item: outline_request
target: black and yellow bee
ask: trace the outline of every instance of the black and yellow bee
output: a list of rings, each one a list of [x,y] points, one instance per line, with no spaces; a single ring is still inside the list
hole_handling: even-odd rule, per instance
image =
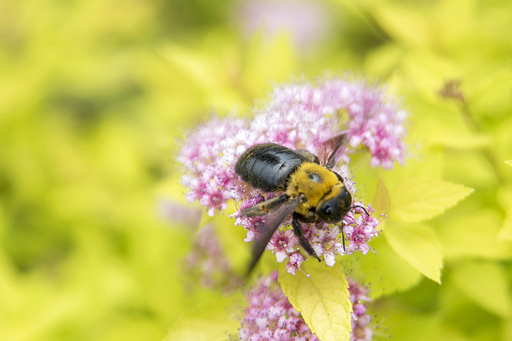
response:
[[[305,236],[300,221],[307,223],[313,223],[319,219],[329,223],[335,223],[340,222],[351,208],[352,197],[345,185],[342,177],[331,169],[336,163],[336,155],[340,147],[346,145],[346,134],[341,134],[329,140],[324,143],[325,148],[330,150],[330,155],[326,155],[324,162],[320,163],[319,158],[307,150],[292,150],[283,146],[271,143],[256,145],[249,149],[241,156],[236,165],[235,170],[242,180],[248,183],[253,187],[268,192],[285,192],[280,195],[243,210],[241,214],[247,217],[252,217],[268,215],[266,219],[259,228],[260,233],[253,245],[253,258],[248,269],[248,275],[257,263],[270,239],[275,231],[292,211],[292,225],[295,234],[299,239],[300,244],[306,252],[320,260]]]

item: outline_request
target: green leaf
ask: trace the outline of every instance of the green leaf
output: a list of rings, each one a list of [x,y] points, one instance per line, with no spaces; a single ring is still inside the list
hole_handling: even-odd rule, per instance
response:
[[[476,10],[476,2],[472,0],[449,0],[436,3],[435,16],[436,17],[435,26],[439,33],[436,37],[438,43],[442,44],[443,48],[450,49],[457,49],[457,45],[462,38],[471,34],[471,25],[473,16]]]
[[[430,109],[430,118],[439,118],[439,115],[431,111],[433,109],[430,105],[439,101],[440,99],[437,91],[443,87],[443,82],[447,79],[452,79],[458,76],[458,72],[450,61],[436,53],[430,50],[424,49],[418,49],[414,50],[408,50],[401,60],[399,68],[401,74],[409,80],[399,92],[412,92],[416,96],[420,95],[430,103],[422,102],[422,108],[417,108],[421,111]],[[455,117],[448,118],[451,122]],[[428,123],[429,119],[424,123]],[[461,125],[456,126],[461,127]]]
[[[399,319],[400,322],[396,321],[392,326],[390,331],[393,340],[409,340],[422,341],[439,340],[442,335],[440,319],[438,315],[426,315],[400,314],[394,319]]]
[[[416,179],[403,182],[394,188],[392,196],[392,204],[390,214],[390,218],[402,222],[418,222],[426,220],[436,216],[451,207],[471,193],[474,190],[461,185],[439,180],[423,179]]]
[[[467,262],[454,268],[452,274],[452,278],[455,284],[466,296],[485,309],[503,318],[510,316],[510,305],[512,301],[508,286],[509,282],[508,276],[500,265],[488,262]]]
[[[474,114],[486,114],[499,119],[509,114],[512,107],[512,101],[509,99],[512,92],[512,71],[507,68],[505,68],[489,76],[478,84],[478,87],[474,89],[468,95],[468,104]]]
[[[444,174],[445,177],[455,179],[460,183],[470,184],[475,187],[486,188],[497,184],[497,179],[495,173],[488,163],[484,160],[483,154],[476,153],[447,153],[445,156],[444,165],[445,169]],[[494,154],[494,146],[492,149]]]
[[[512,257],[512,242],[497,238],[501,223],[500,213],[494,210],[485,209],[473,210],[469,209],[466,215],[459,215],[445,219],[435,228],[442,244],[444,257],[448,260],[458,259],[468,257],[478,257],[488,259],[508,259]]]
[[[512,240],[512,209],[508,209],[506,217],[500,230],[498,235],[498,239],[505,240]]]
[[[434,144],[438,144],[442,146],[454,149],[467,150],[472,150],[489,146],[491,141],[489,137],[482,134],[472,133],[465,131],[458,131],[448,126],[441,126],[436,129],[437,134],[436,134],[430,138],[430,143]]]
[[[377,189],[372,203],[372,207],[376,210],[376,213],[382,214],[387,214],[391,205],[391,204],[388,192],[386,187],[382,179],[381,180],[380,176],[377,184]]]
[[[502,340],[512,340],[512,317],[509,317],[507,320],[503,321],[503,333]]]
[[[429,22],[424,12],[414,10],[403,6],[388,3],[384,6],[374,7],[372,13],[380,27],[388,34],[396,40],[411,46],[423,46],[428,44],[430,38],[428,32],[428,28]],[[403,28],[407,26],[407,30]]]
[[[399,224],[393,223],[387,225],[385,235],[391,247],[411,265],[427,277],[441,284],[440,278],[443,262],[441,249],[441,245],[436,235],[432,229],[426,225],[414,224]]]
[[[266,91],[270,90],[271,82],[280,82],[288,80],[291,74],[297,71],[297,55],[294,48],[291,36],[285,32],[281,32],[267,41],[262,34],[258,34],[253,37],[249,43],[242,79],[243,86],[249,90],[251,95],[256,98],[264,96]]]
[[[355,257],[342,257],[346,268],[355,269],[356,273],[364,274],[365,281],[369,282],[368,286],[370,290],[369,296],[373,299],[406,290],[418,284],[422,277],[419,271],[414,268],[407,262],[394,252],[384,238],[376,238],[371,241],[371,246],[375,249],[376,253],[369,253],[366,255],[362,255]]]
[[[512,166],[512,160],[506,160],[508,161],[504,161],[507,165]]]
[[[377,75],[381,77],[388,77],[392,71],[399,63],[404,51],[401,47],[395,44],[391,43],[387,43],[369,52],[364,62],[364,69],[369,73]]]
[[[310,275],[308,277],[302,274],[292,275],[286,272],[285,266],[282,266],[279,276],[279,281],[284,292],[293,306],[297,311],[301,312],[302,316],[309,327],[317,336],[322,341],[337,341],[350,339],[351,325],[351,315],[352,307],[348,287],[348,283],[346,279],[341,266],[327,267],[323,263],[311,262],[304,267],[304,271]]]
[[[216,299],[192,311],[185,314],[170,327],[163,341],[180,341],[184,340],[191,341],[213,341],[217,340],[222,341],[227,340],[229,334],[236,334],[239,327],[240,329],[240,322],[233,318],[233,313],[228,312],[228,307],[230,303],[224,299]]]

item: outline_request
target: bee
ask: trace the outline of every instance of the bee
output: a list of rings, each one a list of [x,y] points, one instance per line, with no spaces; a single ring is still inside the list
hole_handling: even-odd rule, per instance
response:
[[[336,155],[340,148],[346,144],[347,140],[346,134],[341,134],[325,142],[324,162],[320,163],[319,158],[311,152],[302,149],[293,150],[277,144],[267,143],[253,146],[240,157],[235,167],[236,174],[245,182],[249,183],[253,187],[266,192],[284,192],[279,195],[241,211],[242,215],[248,217],[267,216],[265,221],[259,227],[260,234],[254,242],[252,250],[252,260],[248,268],[247,275],[251,273],[265,249],[274,232],[288,216],[292,214],[291,224],[301,246],[306,252],[321,261],[305,236],[300,222],[311,223],[322,220],[328,223],[336,223],[341,221],[352,207],[352,196],[345,186],[343,178],[331,169],[336,163]]]

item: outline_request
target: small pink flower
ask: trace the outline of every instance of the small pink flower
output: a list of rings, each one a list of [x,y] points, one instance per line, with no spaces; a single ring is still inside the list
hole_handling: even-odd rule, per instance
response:
[[[357,202],[353,205],[359,207],[348,212],[343,221],[344,224],[343,231],[349,242],[349,244],[345,251],[347,254],[351,254],[357,250],[366,255],[371,248],[368,243],[373,237],[378,236],[378,232],[376,228],[379,223],[379,220],[371,215],[375,211],[369,204],[365,211],[370,215],[362,214],[359,212],[364,212],[361,207],[364,207],[362,202]],[[360,215],[356,218],[353,213],[357,213]]]
[[[299,251],[297,251],[289,255],[289,260],[286,266],[287,272],[293,274],[298,270],[300,270],[300,266],[305,260],[305,256]]]
[[[295,252],[295,248],[298,244],[298,239],[293,232],[294,231],[289,229],[284,231],[277,230],[268,245],[267,248],[271,250],[275,253],[277,262],[283,262],[291,254]]]

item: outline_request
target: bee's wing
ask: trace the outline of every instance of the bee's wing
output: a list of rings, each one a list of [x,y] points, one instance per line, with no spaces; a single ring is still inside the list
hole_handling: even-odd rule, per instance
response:
[[[252,271],[262,255],[266,247],[269,242],[275,231],[289,214],[293,212],[300,203],[300,199],[299,198],[295,199],[292,199],[282,205],[272,213],[268,214],[267,219],[259,226],[260,234],[253,243],[252,252],[252,259],[247,271],[246,275],[248,276]]]
[[[241,211],[242,216],[250,217],[263,216],[275,211],[283,204],[288,201],[289,196],[285,194],[272,198],[247,208]]]
[[[348,142],[348,133],[345,132],[334,137],[326,141],[322,144],[325,148],[323,158],[323,164],[326,168],[331,169],[333,168],[337,161],[337,153],[341,147],[345,146]]]

